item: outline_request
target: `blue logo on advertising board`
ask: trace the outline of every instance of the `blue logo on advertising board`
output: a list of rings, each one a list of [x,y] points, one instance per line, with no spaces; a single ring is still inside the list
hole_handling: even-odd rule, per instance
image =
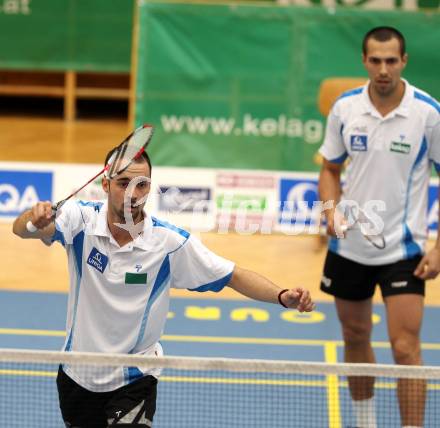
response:
[[[315,209],[318,196],[317,179],[280,179],[280,209],[279,224],[310,224],[316,222],[315,213],[319,211]]]
[[[209,202],[211,199],[211,189],[203,187],[175,187],[161,186],[160,189],[161,193],[159,201],[159,208],[161,211],[182,212],[192,212],[194,211],[206,213],[209,209]]]
[[[52,200],[53,176],[52,172],[26,171],[17,170],[13,171],[5,170],[0,170],[0,217],[14,217],[26,210],[29,209],[39,201]]]

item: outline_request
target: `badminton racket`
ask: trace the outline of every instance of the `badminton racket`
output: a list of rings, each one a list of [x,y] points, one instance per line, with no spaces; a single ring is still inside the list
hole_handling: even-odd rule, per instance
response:
[[[133,161],[139,158],[145,150],[152,138],[154,131],[153,126],[146,124],[141,126],[134,131],[119,145],[110,158],[108,162],[102,170],[83,185],[63,200],[59,201],[52,206],[52,215],[55,217],[58,210],[70,199],[92,182],[104,172],[110,180],[125,171]],[[29,220],[26,225],[27,230],[32,233],[36,232],[39,229]]]

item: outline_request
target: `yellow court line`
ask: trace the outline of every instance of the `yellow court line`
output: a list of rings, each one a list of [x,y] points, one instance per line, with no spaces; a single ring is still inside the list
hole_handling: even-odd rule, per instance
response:
[[[338,375],[334,374],[335,375],[327,375],[327,392],[328,414],[329,428],[341,428],[341,415],[340,410],[339,387],[339,382]],[[327,342],[324,349],[325,357],[325,361],[328,363],[337,363],[337,345],[333,342]]]
[[[24,370],[0,369],[0,375],[4,375],[23,376],[46,377],[56,377],[57,373],[58,372],[52,371],[44,371]]]
[[[343,347],[343,341],[337,340],[303,339],[264,338],[240,337],[210,336],[174,335],[168,335],[166,334],[161,337],[161,341],[180,342],[218,343],[241,344],[279,345],[284,346],[315,346],[324,347],[330,343],[338,347]],[[65,337],[65,331],[55,330],[21,329],[5,328],[0,328],[0,335],[35,336],[58,337]],[[422,343],[422,349],[429,350],[440,350],[440,343]],[[372,344],[373,348],[390,348],[389,342],[384,342],[374,341]]]
[[[18,335],[41,336],[48,336],[61,337],[65,337],[65,331],[51,330],[24,329],[1,328],[0,329],[0,335]]]
[[[220,343],[256,344],[277,345],[281,345],[320,346],[324,346],[327,341],[322,340],[304,339],[293,339],[271,338],[256,338],[234,337],[210,336],[175,335],[168,335],[166,334],[161,337],[161,341],[184,342]],[[14,329],[10,328],[0,328],[0,335],[19,335],[42,336],[65,337],[65,331],[53,330]],[[337,341],[338,345],[342,346],[342,341]]]

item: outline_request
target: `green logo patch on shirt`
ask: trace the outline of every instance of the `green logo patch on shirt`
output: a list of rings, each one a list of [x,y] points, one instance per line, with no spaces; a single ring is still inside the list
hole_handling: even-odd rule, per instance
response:
[[[392,141],[391,144],[390,151],[396,152],[404,154],[409,154],[411,149],[411,145],[407,143],[398,142]]]
[[[125,275],[125,284],[144,285],[147,283],[147,273],[128,273],[128,271]]]

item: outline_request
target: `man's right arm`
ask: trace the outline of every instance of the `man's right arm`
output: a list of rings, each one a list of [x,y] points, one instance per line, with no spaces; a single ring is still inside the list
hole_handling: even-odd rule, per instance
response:
[[[47,243],[53,236],[55,232],[55,227],[52,210],[52,206],[51,202],[47,201],[45,202],[39,202],[31,208],[33,209],[24,212],[16,218],[13,224],[13,233],[24,239],[41,239]],[[38,229],[36,232],[29,232],[26,226],[29,221]]]
[[[318,189],[320,198],[324,205],[325,213],[327,224],[327,233],[332,236],[340,236],[342,231],[338,230],[338,235],[335,230],[335,223],[337,222],[342,220],[342,215],[338,218],[339,212],[335,209],[340,200],[341,194],[341,173],[343,166],[342,164],[332,163],[325,159],[324,158],[319,178],[319,182]],[[335,215],[336,217],[336,222],[335,221]]]

